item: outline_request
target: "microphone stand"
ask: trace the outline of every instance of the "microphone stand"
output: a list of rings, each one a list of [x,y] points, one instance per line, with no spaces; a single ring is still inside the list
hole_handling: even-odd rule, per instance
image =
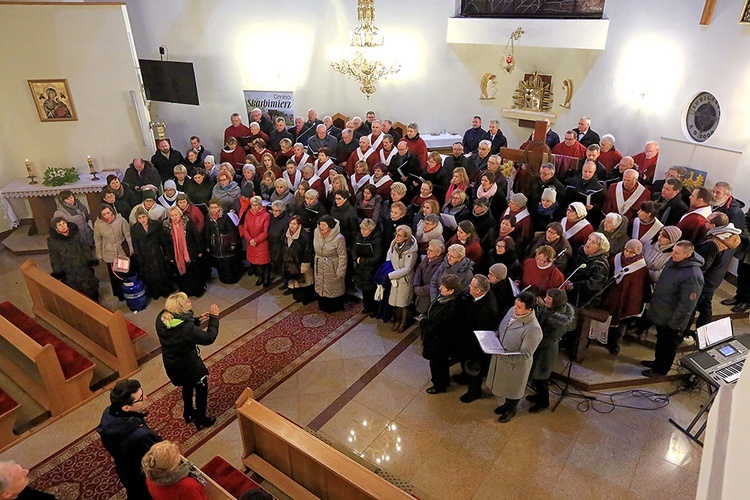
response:
[[[563,370],[564,375],[563,379],[565,384],[562,388],[559,384],[554,384],[561,389],[560,397],[551,410],[551,413],[555,411],[565,397],[573,397],[591,401],[595,400],[596,396],[590,396],[582,393],[578,394],[572,394],[570,390],[571,372],[577,356],[577,349],[569,354],[569,363]],[[589,306],[592,302],[603,294],[611,285],[615,283],[618,278],[628,271],[628,268],[624,268],[622,271],[611,278],[609,278],[605,286],[585,302],[579,309],[583,309]],[[570,276],[571,276],[581,267],[579,266]]]

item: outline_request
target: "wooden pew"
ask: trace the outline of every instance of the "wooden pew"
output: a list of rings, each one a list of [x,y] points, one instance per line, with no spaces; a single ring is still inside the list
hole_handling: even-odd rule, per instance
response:
[[[0,309],[4,315],[0,317],[0,336],[13,346],[17,352],[31,362],[27,364],[17,356],[15,360],[10,357],[11,352],[0,352],[0,367],[9,377],[42,406],[56,416],[93,396],[90,387],[95,364],[50,333],[35,321],[21,312],[8,302],[0,304]],[[4,316],[11,316],[12,312],[11,321]],[[17,325],[24,326],[23,331]]]
[[[12,397],[0,388],[0,449],[1,449],[18,438],[13,432],[13,428],[17,417],[16,413],[20,406]]]
[[[222,456],[217,455],[202,467],[200,469],[207,481],[205,488],[206,495],[210,500],[219,499],[233,499],[239,497],[248,490],[255,489],[263,489],[257,483],[227,462]]]
[[[119,374],[119,378],[124,378],[139,370],[133,343],[137,339],[131,338],[123,313],[119,311],[113,312],[72,289],[38,268],[36,263],[32,258],[20,265],[22,273],[33,302],[33,313],[54,327]]]
[[[243,449],[243,463],[289,496],[296,499],[344,499],[348,500],[369,499],[414,499],[410,495],[316,438],[298,426],[254,400],[252,390],[246,389],[236,403]]]

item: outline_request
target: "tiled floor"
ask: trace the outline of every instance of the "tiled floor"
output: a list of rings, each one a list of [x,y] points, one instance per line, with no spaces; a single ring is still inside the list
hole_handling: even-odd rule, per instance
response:
[[[463,390],[453,385],[446,394],[430,396],[423,391],[429,386],[429,370],[420,353],[419,340],[406,348],[334,414],[329,406],[389,352],[397,348],[405,335],[392,333],[382,323],[367,319],[263,398],[262,403],[304,426],[314,421],[323,422],[318,431],[412,484],[421,499],[576,498],[612,498],[685,499],[695,495],[701,450],[668,423],[670,416],[687,425],[707,394],[679,393],[671,397],[669,406],[656,410],[614,409],[601,402],[585,407],[577,399],[566,398],[555,413],[527,414],[528,403],[522,402],[518,416],[505,425],[498,423],[492,411],[499,402],[491,395],[467,405],[457,401]],[[103,392],[95,400],[39,431],[0,456],[0,460],[12,458],[29,468],[96,426],[108,396]],[[203,351],[206,355],[220,348],[290,303],[290,299],[275,289],[223,318],[217,344]],[[17,266],[25,259],[0,249],[0,288],[3,300],[11,300],[28,313],[31,305]],[[636,369],[629,361],[637,361],[645,348],[628,348],[615,360],[596,347],[580,370],[590,370],[602,378],[626,375]],[[239,467],[242,460],[235,421],[190,456],[200,466],[218,453]],[[194,304],[197,311],[206,310],[213,301],[225,308],[258,290],[245,277],[237,286],[211,285],[208,293]],[[138,377],[149,392],[167,382],[159,356],[145,363]],[[151,332],[154,318],[163,300],[138,314],[126,313],[128,318]],[[619,404],[641,407],[658,406],[651,400],[631,396],[629,392],[618,399]],[[106,307],[125,309],[111,298],[103,269],[99,270]],[[657,393],[673,392],[677,386],[667,383],[642,387]],[[41,267],[48,268],[46,256],[35,256]],[[728,296],[730,287],[717,293],[717,301]],[[154,336],[146,342],[145,350],[154,347]],[[735,324],[747,328],[747,320]]]

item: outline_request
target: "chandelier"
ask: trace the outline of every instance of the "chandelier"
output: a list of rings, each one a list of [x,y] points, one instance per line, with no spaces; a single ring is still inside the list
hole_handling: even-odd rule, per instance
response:
[[[372,52],[373,48],[381,47],[384,42],[383,36],[374,24],[375,11],[374,0],[358,0],[357,12],[359,24],[349,35],[350,46],[356,48],[351,58],[341,58],[340,60],[331,62],[332,68],[343,75],[352,78],[360,84],[360,91],[364,93],[368,99],[377,90],[375,85],[380,79],[389,75],[399,73],[400,65],[396,63],[389,64],[378,59]]]
[[[511,73],[515,69],[516,63],[514,48],[514,41],[519,40],[524,33],[523,29],[520,27],[513,32],[511,34],[504,50],[505,57],[500,63],[501,68],[507,72],[505,73]]]

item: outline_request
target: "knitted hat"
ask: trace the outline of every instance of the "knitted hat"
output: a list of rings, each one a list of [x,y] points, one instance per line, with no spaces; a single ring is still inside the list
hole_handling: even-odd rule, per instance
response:
[[[164,182],[164,190],[171,189],[169,188],[176,190],[176,183],[171,179],[170,179]]]
[[[146,189],[142,191],[143,196],[143,200],[150,199],[155,200],[156,198],[156,193],[154,190],[150,189]]]
[[[489,269],[489,273],[493,275],[499,280],[501,281],[507,277],[507,267],[503,264],[497,263],[492,265]]]
[[[252,198],[254,195],[253,185],[252,184],[248,182],[243,186],[242,187],[240,191],[240,195],[246,198]]]
[[[581,218],[586,217],[587,213],[587,210],[585,206],[580,202],[573,202],[570,204],[570,208],[571,208],[575,211],[579,218]]]
[[[556,195],[557,193],[555,189],[548,187],[544,189],[544,190],[541,197],[542,200],[548,200],[554,203],[556,202]]]
[[[682,233],[681,229],[675,226],[666,226],[661,229],[666,235],[670,241],[673,244],[680,240]]]
[[[516,205],[521,208],[525,207],[528,201],[528,199],[524,194],[520,193],[513,193],[510,197],[510,201],[511,201]]]
[[[206,155],[204,159],[204,163],[208,162],[212,164],[213,165],[215,165],[215,157],[212,155]]]

